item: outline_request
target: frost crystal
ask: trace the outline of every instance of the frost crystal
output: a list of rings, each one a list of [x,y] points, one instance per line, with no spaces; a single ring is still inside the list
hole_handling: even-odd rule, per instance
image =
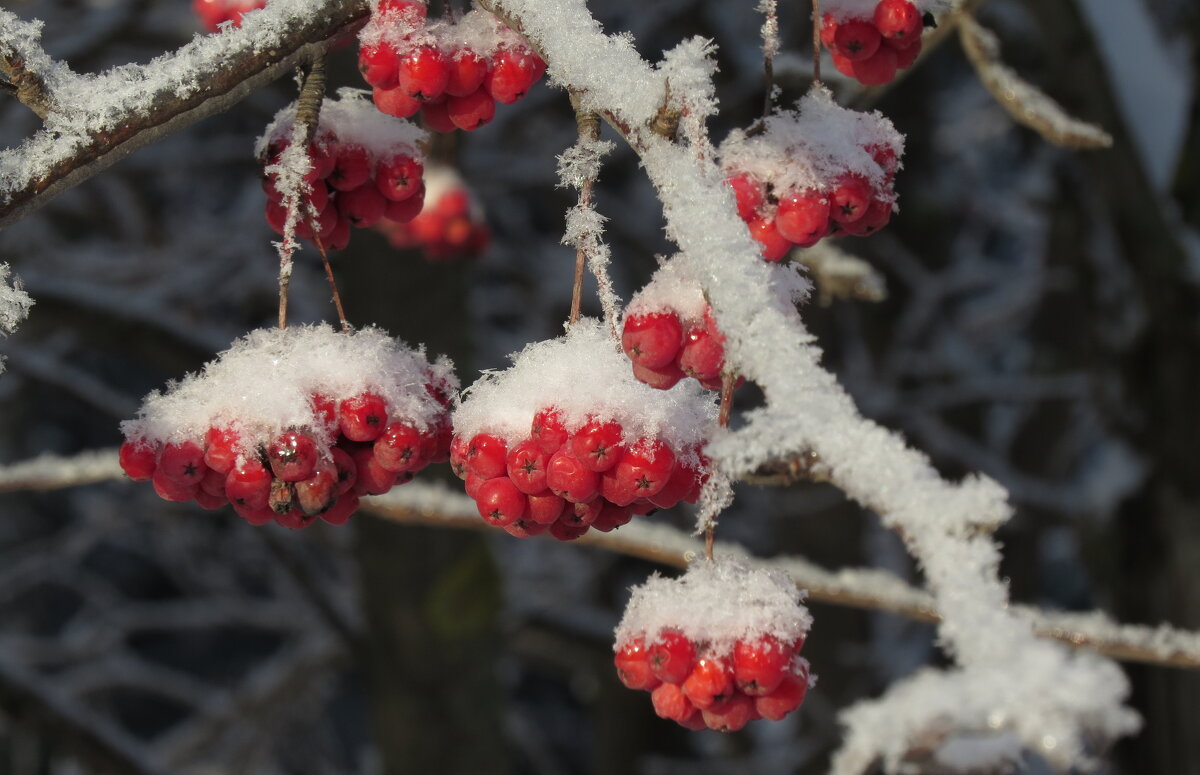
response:
[[[654,642],[664,630],[676,630],[695,643],[706,643],[715,653],[728,653],[737,640],[769,635],[788,645],[807,635],[813,619],[802,603],[803,595],[783,572],[751,568],[732,560],[714,562],[699,560],[691,565],[683,576],[673,579],[654,574],[642,585],[633,589],[632,596],[616,629],[615,650],[637,637],[643,637],[647,644]]]
[[[0,331],[6,333],[12,333],[20,322],[28,315],[29,309],[34,303],[32,299],[23,289],[19,278],[15,278],[9,283],[10,267],[6,262],[0,265]]]

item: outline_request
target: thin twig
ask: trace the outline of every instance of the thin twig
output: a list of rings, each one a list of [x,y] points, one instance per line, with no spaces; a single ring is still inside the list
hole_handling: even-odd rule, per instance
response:
[[[55,106],[46,88],[43,79],[36,73],[28,70],[23,56],[5,44],[0,43],[0,73],[8,82],[12,89],[5,89],[20,102],[28,107],[44,122]]]
[[[812,13],[813,79],[818,85],[821,81],[821,38],[820,36],[821,24],[820,0],[813,0],[812,4],[813,8]]]

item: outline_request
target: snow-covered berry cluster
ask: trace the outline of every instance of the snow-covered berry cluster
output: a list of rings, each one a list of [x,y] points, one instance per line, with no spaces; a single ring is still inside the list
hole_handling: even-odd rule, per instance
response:
[[[921,36],[926,25],[926,16],[947,4],[943,0],[832,0],[823,10],[820,38],[823,44],[830,52],[835,66],[839,72],[869,86],[886,84],[894,78],[898,70],[908,68],[914,63],[922,48]]]
[[[749,569],[734,562],[700,561],[694,562],[680,579],[669,579],[655,575],[635,589],[616,632],[614,660],[620,680],[631,689],[650,691],[656,714],[690,728],[732,732],[759,718],[779,720],[800,706],[813,680],[806,660],[799,654],[811,625],[811,616],[801,603],[802,595],[785,575],[777,572]]]
[[[360,35],[359,67],[365,81],[373,87],[374,101],[380,112],[406,119],[421,112],[427,127],[439,132],[476,129],[493,120],[497,103],[510,104],[520,100],[545,72],[545,64],[518,35],[485,10],[475,9],[456,19],[444,17],[432,22],[427,21],[425,3],[414,0],[378,0],[370,20]]]
[[[563,338],[527,345],[507,371],[486,374],[469,389],[453,415],[455,434],[450,453],[451,467],[464,481],[484,520],[519,537],[547,532],[561,540],[577,539],[591,528],[608,531],[627,523],[634,515],[697,500],[707,467],[700,450],[715,421],[715,404],[696,386],[665,393],[653,390],[633,379],[611,334],[598,321],[580,320]]]
[[[217,32],[225,22],[231,22],[235,26],[240,26],[242,16],[251,11],[263,8],[266,4],[266,0],[193,0],[192,5],[193,11],[205,29],[211,32]]]
[[[903,137],[882,114],[856,112],[837,105],[829,91],[818,84],[799,102],[799,112],[785,111],[767,117],[757,133],[735,131],[720,147],[721,163],[735,196],[737,211],[761,246],[764,259],[778,262],[794,247],[810,247],[826,236],[845,234],[863,236],[873,233],[888,223],[897,201],[892,185],[903,151]]]
[[[417,216],[408,222],[398,222],[385,218],[377,224],[377,229],[384,233],[394,248],[419,248],[428,261],[435,262],[478,256],[485,252],[490,241],[491,234],[484,217],[483,210],[465,182],[454,169],[443,165],[430,164],[425,171],[425,206]]]
[[[385,217],[394,222],[410,222],[422,209],[425,197],[423,156],[419,147],[427,135],[409,123],[392,120],[376,112],[361,91],[342,89],[338,99],[325,99],[321,110],[319,124],[310,145],[300,153],[291,147],[295,128],[295,104],[279,112],[257,144],[257,155],[264,165],[263,187],[267,194],[266,219],[274,230],[284,235],[289,221],[288,196],[294,193],[299,202],[293,228],[297,237],[313,241],[315,236],[326,250],[340,250],[348,244],[351,227],[371,227]]]
[[[380,494],[408,481],[427,464],[448,459],[450,434],[448,406],[458,384],[448,361],[428,362],[423,352],[407,349],[376,328],[341,334],[326,326],[257,330],[236,342],[203,370],[146,397],[137,418],[121,424],[126,439],[119,452],[121,467],[134,481],[150,480],[159,496],[170,501],[194,501],[208,510],[227,504],[251,524],[277,523],[294,529],[306,526],[318,517],[333,524],[343,524],[357,508],[362,494]]]

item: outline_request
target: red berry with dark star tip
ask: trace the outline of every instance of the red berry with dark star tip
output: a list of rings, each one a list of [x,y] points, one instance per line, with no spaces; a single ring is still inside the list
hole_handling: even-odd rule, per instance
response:
[[[762,258],[769,262],[778,262],[787,256],[792,247],[792,243],[779,232],[773,218],[759,216],[747,223],[750,234],[755,241],[759,243]]]
[[[675,466],[675,455],[663,441],[643,439],[628,448],[616,466],[603,474],[604,496],[618,506],[628,505],[639,498],[649,498],[661,491],[669,480]],[[610,476],[614,485],[610,496]]]
[[[496,111],[496,100],[485,88],[481,87],[466,95],[449,97],[446,102],[446,112],[451,123],[456,127],[465,131],[473,131],[489,123],[494,118]]]
[[[546,465],[546,481],[549,489],[571,503],[584,503],[593,499],[599,494],[600,474],[587,468],[582,462],[568,451],[568,447],[564,446],[551,456]]]
[[[532,418],[530,438],[535,441],[546,454],[552,455],[568,440],[569,434],[565,427],[561,413],[552,407],[538,411]]]
[[[375,184],[379,191],[386,199],[397,202],[405,200],[414,195],[422,185],[424,168],[422,163],[413,157],[403,154],[399,154],[383,160],[378,164],[375,179]]]
[[[671,312],[655,312],[644,314],[633,314],[626,317],[623,327],[621,341],[623,350],[634,363],[656,369],[662,369],[674,361],[682,344],[683,332],[682,326],[677,316]]]
[[[334,162],[333,170],[326,179],[329,185],[340,191],[348,191],[359,188],[370,179],[372,168],[371,158],[366,149],[360,145],[352,144],[343,144],[338,147]]]
[[[808,678],[806,670],[801,669],[786,674],[777,688],[769,694],[753,698],[757,712],[763,718],[775,721],[780,720],[800,706],[803,702],[808,689]]]
[[[839,25],[834,35],[834,46],[837,52],[851,61],[855,62],[867,59],[873,55],[880,48],[881,38],[879,31],[871,22],[864,20],[847,20]]]
[[[155,474],[183,484],[196,485],[204,478],[207,469],[202,448],[192,440],[165,444],[160,453]]]
[[[572,508],[565,509],[558,521],[571,525],[580,526],[590,526],[598,517],[605,502],[603,498],[596,498],[589,502],[572,504]]]
[[[873,198],[873,191],[869,183],[862,177],[848,174],[839,178],[831,196],[831,218],[843,224],[850,223],[863,217]]]
[[[709,655],[698,658],[689,674],[680,686],[691,702],[702,710],[711,708],[717,703],[723,702],[731,697],[735,691],[733,672],[726,660]]]
[[[549,525],[557,522],[564,511],[572,506],[565,500],[548,489],[540,493],[528,495],[527,500],[527,516],[529,520],[542,524]]]
[[[401,55],[397,61],[396,72],[397,89],[418,101],[427,102],[436,99],[444,93],[450,74],[450,66],[445,55],[438,49],[431,46],[417,46]]]
[[[184,502],[192,500],[199,487],[199,482],[187,482],[174,479],[166,475],[164,470],[161,466],[155,470],[151,478],[151,482],[155,491],[162,499],[173,502]]]
[[[381,435],[388,422],[387,404],[381,396],[367,392],[342,400],[339,405],[339,426],[342,434],[349,440],[362,442],[373,441]]]
[[[374,444],[374,456],[378,463],[385,469],[396,473],[416,470],[424,466],[425,462],[420,452],[422,441],[422,435],[417,429],[406,423],[394,422],[388,425]]]
[[[614,421],[602,422],[598,420],[590,420],[570,438],[571,453],[586,467],[593,471],[602,472],[616,465],[624,450],[622,425]]]
[[[541,75],[544,64],[540,59],[526,49],[502,49],[493,56],[492,65],[483,82],[484,87],[497,103],[511,104],[522,98]]]
[[[869,236],[888,224],[890,220],[893,207],[892,203],[872,200],[863,216],[856,221],[841,225],[846,233],[857,236]]]
[[[702,382],[719,379],[724,365],[724,348],[718,338],[712,335],[707,328],[697,326],[690,329],[686,336],[678,361],[680,368],[688,375]]]
[[[374,46],[365,46],[359,49],[358,65],[361,75],[370,86],[382,89],[390,89],[396,87],[397,67],[397,52],[391,44],[384,42]]]
[[[922,15],[909,0],[881,0],[875,7],[873,20],[875,26],[884,38],[903,47],[919,40],[923,30]]]
[[[447,94],[453,97],[462,97],[470,94],[480,89],[489,69],[489,65],[487,61],[467,48],[460,48],[449,54],[447,58],[449,63],[449,75],[445,90]]]
[[[374,103],[379,110],[385,114],[400,118],[408,118],[416,114],[422,107],[423,103],[419,100],[414,98],[399,88],[383,89],[375,88],[372,95]]]
[[[359,508],[360,496],[352,492],[347,492],[338,496],[333,505],[319,514],[322,520],[333,525],[341,525],[346,523],[354,512]]]
[[[756,217],[765,199],[764,186],[747,173],[731,175],[725,182],[733,189],[738,215],[742,220],[748,222]]]
[[[549,456],[541,450],[540,446],[536,441],[529,439],[514,446],[507,456],[506,463],[506,473],[518,489],[529,495],[536,495],[546,491],[546,464]]]
[[[482,477],[488,479],[505,475],[507,470],[507,443],[501,438],[492,434],[480,433],[471,438],[467,458],[467,468]]]
[[[119,462],[122,469],[129,478],[135,481],[148,481],[152,478],[157,467],[157,450],[143,439],[132,439],[124,442],[119,448]]]
[[[690,673],[695,662],[696,654],[693,642],[677,630],[668,629],[661,632],[648,646],[651,668],[655,676],[664,682],[677,685],[682,683]]]
[[[827,234],[829,230],[831,199],[826,195],[814,190],[786,192],[780,199],[774,224],[780,235],[801,247],[810,247]]]
[[[230,502],[236,506],[242,506],[250,510],[259,510],[267,507],[271,484],[273,478],[271,472],[258,459],[249,459],[231,469],[226,477],[225,493]]]
[[[863,84],[869,86],[883,85],[890,82],[894,79],[898,66],[899,59],[895,49],[886,45],[879,47],[873,55],[867,59],[851,62],[853,76]]]
[[[589,529],[587,526],[571,525],[561,521],[557,521],[549,526],[549,531],[554,538],[561,541],[570,541],[578,539],[587,533]]]
[[[526,496],[515,487],[511,480],[502,475],[484,482],[480,485],[474,497],[481,517],[490,524],[500,527],[511,524],[526,514]]]
[[[297,482],[312,475],[318,459],[318,449],[315,441],[309,435],[294,431],[287,431],[273,440],[267,448],[267,457],[274,476],[286,482]]]
[[[336,492],[340,496],[352,490],[357,477],[357,466],[349,453],[339,447],[333,447],[330,452],[332,461],[337,471],[337,485]]]
[[[754,699],[740,693],[735,693],[724,701],[701,711],[706,726],[710,729],[723,732],[734,732],[743,728],[751,721],[759,718]]]
[[[793,649],[786,647],[772,636],[765,635],[752,640],[740,640],[736,642],[732,653],[733,673],[738,689],[745,694],[752,696],[759,696],[771,693],[780,685],[793,658]]]
[[[651,691],[660,684],[661,680],[654,675],[650,668],[649,653],[643,638],[637,637],[623,645],[615,654],[614,661],[619,678],[625,686],[631,689]]]

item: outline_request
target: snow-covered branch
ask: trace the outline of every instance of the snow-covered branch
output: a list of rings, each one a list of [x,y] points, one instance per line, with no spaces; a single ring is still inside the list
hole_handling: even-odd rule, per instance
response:
[[[18,147],[0,151],[0,229],[136,150],[202,118],[231,107],[259,87],[289,72],[292,67],[322,55],[347,27],[366,17],[369,8],[365,0],[314,3],[309,0],[278,0],[265,9],[247,14],[241,27],[198,37],[176,50],[144,65],[123,65],[97,75],[72,73],[65,64],[51,60],[38,45],[40,26],[23,22],[10,11],[0,10],[0,43],[19,54],[29,71],[37,73],[53,108],[46,113],[44,127]]]

